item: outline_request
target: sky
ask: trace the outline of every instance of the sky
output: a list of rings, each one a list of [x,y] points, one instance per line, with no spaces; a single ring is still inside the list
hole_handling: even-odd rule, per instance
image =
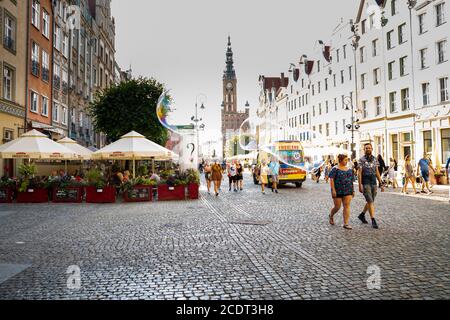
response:
[[[312,53],[313,47],[317,40],[327,40],[342,18],[346,21],[356,16],[360,0],[112,0],[112,13],[116,21],[116,59],[122,69],[128,69],[131,64],[134,76],[153,77],[166,85],[174,99],[175,112],[171,115],[174,123],[187,124],[194,113],[196,100],[205,103],[206,110],[201,114],[208,132],[220,130],[220,106],[222,102],[222,78],[225,67],[225,56],[227,45],[227,36],[231,36],[237,79],[238,108],[243,108],[247,100],[250,104],[252,113],[257,109],[259,92],[258,81],[259,75],[278,76],[283,72],[287,75],[290,63],[297,62],[302,54]]]

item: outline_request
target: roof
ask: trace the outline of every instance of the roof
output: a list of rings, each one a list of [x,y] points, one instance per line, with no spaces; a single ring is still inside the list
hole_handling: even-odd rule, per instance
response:
[[[282,74],[282,77],[269,77],[261,76],[260,79],[263,83],[264,90],[270,90],[275,87],[275,92],[276,92],[282,87],[287,87],[289,83],[289,79]]]

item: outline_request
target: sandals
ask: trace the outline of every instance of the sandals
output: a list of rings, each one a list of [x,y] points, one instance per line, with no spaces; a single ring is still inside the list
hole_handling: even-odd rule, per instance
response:
[[[334,226],[335,225],[334,218],[330,213],[329,217],[329,221],[330,225]]]
[[[347,230],[352,230],[353,229],[352,226],[348,225],[344,225],[343,228]]]

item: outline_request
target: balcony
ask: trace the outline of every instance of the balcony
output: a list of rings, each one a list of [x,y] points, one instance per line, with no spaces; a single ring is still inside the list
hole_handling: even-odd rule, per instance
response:
[[[53,78],[53,88],[57,90],[59,90],[61,85],[61,81],[59,76],[54,75]]]
[[[40,66],[39,62],[32,60],[31,63],[31,72],[34,76],[39,77],[40,73]]]
[[[44,67],[42,69],[42,79],[47,82],[49,81],[49,69]]]
[[[4,39],[4,47],[10,50],[14,51],[15,49],[15,43],[14,39],[8,36],[5,36]]]

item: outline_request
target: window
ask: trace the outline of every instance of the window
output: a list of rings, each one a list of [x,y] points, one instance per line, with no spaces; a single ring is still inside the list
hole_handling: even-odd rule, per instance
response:
[[[430,105],[429,85],[429,83],[422,83],[422,90],[423,102],[423,106],[427,106]]]
[[[54,89],[59,90],[60,88],[60,73],[61,69],[59,64],[55,63],[54,62],[53,69],[53,83]]]
[[[334,87],[336,87],[336,73],[335,75],[334,73],[333,78]]]
[[[327,137],[330,136],[330,132],[329,123],[327,123],[326,126],[326,135]]]
[[[406,56],[401,58],[400,59],[400,76],[404,76],[407,75],[407,58]]]
[[[14,70],[5,65],[3,69],[3,95],[4,99],[11,101],[13,100],[13,90],[14,74]]]
[[[419,34],[422,34],[426,32],[425,25],[425,21],[426,13],[423,13],[418,16],[419,24]]]
[[[335,121],[335,135],[338,135],[338,121]]]
[[[353,74],[352,70],[352,66],[349,66],[349,81],[352,81],[352,74]]]
[[[366,31],[367,20],[363,20],[361,23],[361,30],[362,34],[365,34],[367,30]]]
[[[55,103],[53,103],[53,109],[52,107],[53,113],[52,121],[53,120],[55,122],[59,122],[59,106]]]
[[[368,116],[367,103],[366,99],[365,101],[362,101],[363,111],[363,118],[367,118]]]
[[[8,15],[5,15],[4,36],[4,45],[7,49],[11,50],[15,50],[16,27],[16,23],[15,20]]]
[[[54,31],[54,48],[59,51],[60,51],[61,47],[61,31],[60,27],[56,25]]]
[[[36,92],[32,91],[31,90],[30,99],[30,108],[31,112],[37,113],[38,111],[38,94]]]
[[[371,14],[369,18],[370,24],[370,29],[374,29],[373,28],[375,24],[375,14],[373,14],[375,13]]]
[[[393,33],[394,31],[392,30],[387,33],[387,46],[388,50],[392,49],[393,47]]]
[[[320,65],[320,61],[317,61],[317,72],[320,72],[320,68],[321,70]],[[112,60],[110,60],[110,67],[112,70],[112,64],[113,66]]]
[[[439,26],[445,23],[445,12],[444,7],[445,3],[444,2],[439,4],[435,6],[436,10],[436,26]]]
[[[42,79],[47,82],[49,81],[49,54],[45,51],[43,49],[42,54]]]
[[[406,26],[406,22],[398,27],[398,38],[399,44],[404,44],[402,43],[406,42],[406,36],[405,32]]]
[[[320,115],[322,115],[322,106],[320,102],[318,106],[319,114]]]
[[[79,115],[79,126],[80,128],[83,127],[83,112],[80,112]]]
[[[343,128],[343,134],[347,133],[346,132],[346,119],[344,119],[342,120]]]
[[[68,37],[65,33],[63,36],[62,48],[62,52],[65,57],[68,58],[69,54],[69,48]]]
[[[419,52],[420,57],[420,61],[421,69],[423,69],[427,68],[426,59],[427,50],[425,47],[423,50],[422,48]]]
[[[321,82],[319,81],[317,86],[318,90],[318,94],[322,93],[321,92]]]
[[[374,85],[378,85],[380,82],[381,75],[380,70],[380,68],[377,68],[373,70],[374,84]]]
[[[448,84],[448,77],[444,77],[444,78],[439,79],[440,89],[440,102],[444,102],[449,101]]]
[[[325,81],[325,91],[329,90],[328,89],[328,78],[326,78]]]
[[[33,75],[38,76],[39,76],[40,67],[39,62],[39,46],[34,42],[33,41],[32,48],[32,60],[31,71]]]
[[[340,51],[338,48],[336,51],[336,57],[337,59],[336,60],[338,64],[340,61]]]
[[[42,97],[41,113],[42,115],[47,117],[48,115],[48,108],[49,102],[48,98],[44,97]]]
[[[64,125],[68,124],[67,123],[67,109],[68,108],[64,107],[62,109],[62,116],[61,123]]]
[[[43,10],[43,25],[42,32],[45,37],[48,38],[50,37],[50,15],[46,12],[48,11]]]
[[[433,151],[432,148],[432,135],[431,131],[424,131],[423,134],[423,141],[424,153],[429,153]]]
[[[446,52],[446,47],[447,41],[445,40],[441,41],[440,40],[437,44],[438,62],[438,63],[442,63],[446,61],[446,56],[445,58]]]
[[[389,94],[390,111],[392,113],[398,112],[397,111],[396,94],[397,94],[396,92],[392,92],[390,93]]]
[[[365,89],[366,78],[366,74],[361,74],[361,89]]]
[[[376,57],[378,54],[378,39],[376,39],[372,41],[372,53],[373,57]]]
[[[346,49],[347,45],[343,45],[343,54],[345,60],[347,57]]]
[[[329,111],[329,104],[328,99],[325,103],[326,107],[326,112],[328,115]]]
[[[341,76],[341,84],[344,84],[344,79],[345,81],[344,76],[344,71],[343,70],[340,72]]]
[[[441,140],[442,152],[442,156],[443,162],[450,157],[450,129],[442,129],[441,132]]]
[[[410,109],[409,100],[409,88],[406,88],[401,90],[401,97],[402,111],[405,111]]]
[[[393,80],[394,74],[393,75],[394,69],[395,61],[393,61],[388,64],[388,78],[389,80]]]
[[[360,50],[360,63],[364,63],[365,61],[365,47],[361,47]]]
[[[375,112],[376,116],[377,116],[381,115],[382,111],[381,101],[381,97],[375,97]]]
[[[391,15],[393,16],[397,14],[398,13],[397,6],[397,0],[392,0],[391,3]]]
[[[395,134],[391,136],[392,144],[392,154],[394,159],[397,160],[399,159],[399,149],[398,136],[399,135]]]
[[[31,20],[32,18],[32,23],[35,27],[39,29],[40,27],[40,5],[38,0],[32,0],[32,13]]]

